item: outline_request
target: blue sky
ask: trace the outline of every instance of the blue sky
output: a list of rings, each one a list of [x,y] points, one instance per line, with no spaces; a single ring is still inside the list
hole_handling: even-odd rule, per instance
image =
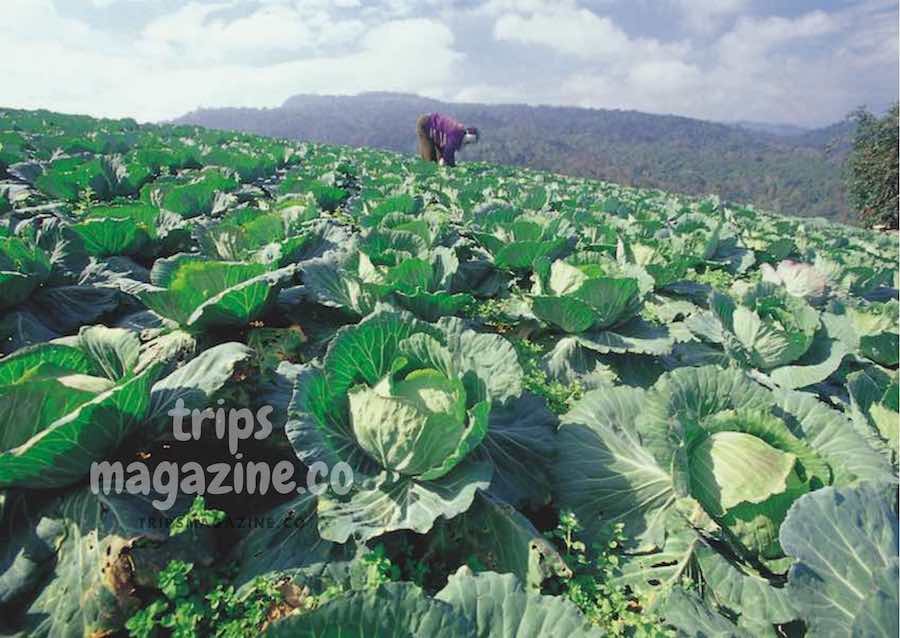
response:
[[[4,0],[0,36],[1,105],[153,120],[173,117],[200,106],[275,107],[295,93],[354,93],[371,90],[395,90],[460,101],[511,102],[631,109],[720,120],[754,120],[814,126],[836,121],[860,104],[881,110],[898,97],[898,3],[894,0],[441,0],[258,0]]]

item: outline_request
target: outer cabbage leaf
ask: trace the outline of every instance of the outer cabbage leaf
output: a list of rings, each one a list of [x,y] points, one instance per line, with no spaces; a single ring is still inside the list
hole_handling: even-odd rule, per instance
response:
[[[146,421],[151,422],[162,417],[168,420],[167,413],[181,400],[184,408],[190,410],[196,409],[201,410],[210,406],[214,394],[229,382],[253,356],[253,350],[240,343],[230,342],[209,348],[154,384],[151,390],[150,405]]]
[[[863,437],[867,439],[874,448],[879,450],[896,465],[900,448],[900,393],[895,373],[893,376],[873,367],[847,375],[847,388],[850,399],[850,411],[854,425]]]
[[[0,311],[17,305],[27,299],[35,289],[43,284],[50,277],[51,263],[48,257],[41,248],[21,239],[14,237],[0,237]]]
[[[169,539],[167,521],[184,510],[180,505],[166,515],[158,511],[150,503],[155,496],[96,496],[87,489],[79,489],[56,498],[39,507],[17,510],[0,563],[0,591],[29,601],[23,613],[11,614],[9,620],[29,636],[80,636],[109,634],[123,630],[125,622],[142,604],[135,590],[155,586],[158,573],[172,559],[211,563],[211,537],[200,529]]]
[[[306,493],[267,512],[264,516],[275,523],[270,526],[261,526],[249,529],[229,554],[236,564],[237,573],[233,580],[236,586],[240,586],[261,575],[304,568],[334,559],[337,549],[334,544],[321,538],[317,528],[316,497]]]
[[[723,616],[712,610],[703,598],[695,592],[687,590],[682,587],[675,587],[667,597],[662,612],[667,623],[679,630],[679,635],[691,638],[753,638],[753,634],[736,626]]]
[[[57,487],[75,482],[89,471],[91,462],[100,460],[118,446],[146,414],[149,404],[149,389],[159,372],[159,366],[149,366],[137,375],[131,369],[137,362],[137,338],[125,330],[98,327],[83,330],[74,347],[45,344],[21,351],[0,362],[0,379],[9,380],[0,391],[4,397],[4,422],[15,425],[4,430],[3,451],[0,455],[0,486]]]
[[[811,637],[868,636],[894,637],[898,632],[898,564],[897,549],[899,540],[897,514],[891,505],[897,490],[884,484],[864,483],[854,487],[832,487],[804,496],[792,508],[781,530],[781,540],[786,552],[797,560],[789,572],[788,588],[794,604],[807,624]]]
[[[162,316],[175,321],[188,330],[199,331],[218,326],[243,326],[261,315],[274,300],[283,282],[294,273],[291,266],[270,273],[263,264],[247,264],[239,262],[205,261],[195,257],[177,256],[169,260],[157,260],[151,275],[157,289],[140,291],[139,298],[152,310]]]
[[[34,293],[24,307],[37,316],[51,329],[62,334],[69,334],[81,327],[98,322],[105,316],[119,308],[122,295],[114,288],[86,285],[63,285],[43,288]]]
[[[474,636],[481,638],[538,638],[551,635],[562,635],[581,638],[596,637],[604,635],[597,627],[592,626],[573,603],[561,597],[544,596],[525,591],[515,575],[489,572],[474,574],[466,566],[448,579],[447,585],[434,597],[451,605],[458,613],[472,620],[475,626]]]
[[[458,565],[462,557],[473,557],[489,571],[513,574],[523,583],[528,590],[538,592],[545,581],[556,576],[571,577],[572,573],[554,546],[535,528],[533,524],[513,507],[487,494],[479,494],[471,508],[459,516],[445,522],[426,540],[427,546],[426,552],[451,565]]]

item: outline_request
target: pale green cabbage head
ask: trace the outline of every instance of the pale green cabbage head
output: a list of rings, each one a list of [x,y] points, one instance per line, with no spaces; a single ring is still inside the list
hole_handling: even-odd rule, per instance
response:
[[[349,392],[349,400],[351,424],[359,445],[385,468],[415,476],[438,470],[459,446],[467,426],[466,393],[462,381],[448,378],[436,369],[417,369],[398,380],[388,375],[372,388],[361,384]]]
[[[735,299],[717,293],[713,294],[710,306],[726,330],[733,336],[750,366],[763,370],[768,370],[791,363],[801,358],[810,348],[820,324],[819,313],[803,299],[789,294],[784,288],[770,283],[759,283]]]

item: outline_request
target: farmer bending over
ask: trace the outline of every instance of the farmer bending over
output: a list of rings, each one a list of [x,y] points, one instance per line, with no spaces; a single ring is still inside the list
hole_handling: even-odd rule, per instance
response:
[[[437,161],[440,165],[455,166],[455,154],[464,145],[477,142],[479,134],[476,127],[466,127],[448,116],[437,113],[421,115],[417,121],[417,129],[419,153],[422,159],[429,161]]]

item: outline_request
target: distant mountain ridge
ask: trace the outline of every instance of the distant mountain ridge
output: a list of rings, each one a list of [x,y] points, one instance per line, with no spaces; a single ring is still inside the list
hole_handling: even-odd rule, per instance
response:
[[[780,137],[789,137],[802,135],[809,132],[814,129],[789,124],[749,121],[742,120],[731,123],[727,122],[725,123],[747,130],[771,134]]]
[[[409,94],[373,92],[350,96],[295,95],[276,108],[204,108],[189,113],[174,121],[281,137],[353,146],[365,146],[415,153],[414,121],[420,113],[436,111],[446,112],[468,125],[478,126],[482,133],[481,143],[464,151],[460,158],[523,166],[637,186],[700,195],[713,193],[732,201],[752,204],[789,215],[825,217],[837,221],[851,222],[855,219],[846,202],[841,169],[847,153],[852,127],[848,122],[813,130],[745,122],[724,124],[671,115],[655,115],[634,111],[506,104],[449,103]]]

